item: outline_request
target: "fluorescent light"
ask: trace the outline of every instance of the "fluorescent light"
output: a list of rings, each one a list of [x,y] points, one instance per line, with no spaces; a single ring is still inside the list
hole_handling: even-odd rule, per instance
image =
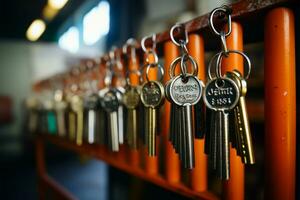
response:
[[[26,32],[27,39],[31,41],[35,41],[38,40],[41,35],[42,35],[46,28],[46,26],[45,22],[40,19],[37,19],[33,21],[29,27]]]
[[[83,40],[86,45],[92,45],[96,43],[101,37],[106,35],[109,31],[109,26],[110,18],[109,14],[110,8],[109,3],[106,1],[102,1],[95,7],[84,16],[83,21]]]
[[[63,34],[61,36],[58,41],[59,45],[61,48],[66,50],[72,53],[76,53],[78,51],[79,47],[79,33],[78,29],[74,26],[72,26]]]
[[[69,0],[48,0],[48,5],[53,8],[55,9],[59,9],[63,8],[68,1]]]

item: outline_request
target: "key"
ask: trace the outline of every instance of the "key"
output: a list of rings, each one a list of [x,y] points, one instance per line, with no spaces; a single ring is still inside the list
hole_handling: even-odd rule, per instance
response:
[[[215,126],[212,126],[210,131],[211,135],[211,145],[210,160],[212,161],[213,169],[215,170],[217,177],[224,180],[228,180],[230,175],[229,172],[229,122],[228,113],[237,105],[239,98],[239,90],[237,84],[233,80],[226,77],[220,78],[215,78],[209,81],[206,85],[204,92],[204,101],[207,107],[213,111],[211,112],[215,112],[215,119],[210,119],[215,122]]]
[[[54,109],[54,101],[51,99],[47,99],[45,100],[44,101],[44,110],[46,118],[46,124],[47,130],[45,131],[49,134],[53,135],[57,133],[57,126],[56,115]]]
[[[123,98],[123,103],[127,109],[127,127],[126,131],[127,135],[127,139],[129,146],[133,149],[137,149],[138,145],[138,136],[137,113],[137,109],[139,105],[140,101],[140,93],[139,88],[135,86],[127,85]]]
[[[195,138],[199,139],[203,139],[204,138],[205,130],[205,118],[204,103],[201,99],[194,107],[194,113],[195,131]]]
[[[97,113],[99,109],[100,105],[99,96],[96,94],[91,94],[86,98],[84,103],[85,111],[85,140],[90,144],[96,143],[96,141],[99,141],[98,136],[99,129],[97,129],[97,122],[100,121],[98,116]]]
[[[234,110],[235,115],[235,119],[237,128],[236,127],[236,132],[238,143],[239,154],[242,158],[242,162],[246,164],[254,164],[255,162],[254,154],[253,149],[251,133],[246,106],[245,95],[246,97],[247,89],[247,83],[245,79],[244,80],[240,72],[236,70],[232,71],[234,72],[227,72],[226,75],[231,78],[236,82],[240,89],[240,95],[238,104]]]
[[[75,118],[74,121],[75,122],[76,120],[75,131],[75,136],[76,144],[78,145],[82,145],[83,139],[83,102],[82,98],[78,95],[73,95],[71,101],[71,107],[74,112],[74,116],[70,116]],[[73,126],[72,128],[74,128]]]
[[[147,141],[146,139],[148,150],[148,155],[151,156],[156,156],[156,140],[157,128],[156,130],[157,122],[156,120],[157,116],[159,107],[161,106],[164,100],[165,92],[164,93],[164,88],[161,82],[157,81],[149,80],[142,85],[141,90],[141,95],[140,93],[141,100],[145,108],[146,112],[146,119],[147,117],[146,125],[145,129],[147,130]]]
[[[192,110],[192,106],[196,104],[200,101],[202,94],[202,89],[204,84],[194,75],[186,74],[185,78],[181,75],[174,77],[170,85],[170,96],[173,102],[178,105],[179,115],[180,120],[179,125],[180,134],[181,142],[180,140],[181,146],[181,158],[185,167],[191,169],[194,167],[194,131],[193,127],[194,127],[193,121]]]
[[[68,106],[66,101],[64,101],[63,91],[61,90],[56,90],[54,96],[55,102],[54,107],[55,105],[55,110],[57,118],[57,126],[58,130],[57,131],[59,136],[64,137],[65,137],[67,133],[66,130],[66,122],[65,115],[67,107]]]
[[[107,115],[108,126],[109,144],[112,151],[115,152],[119,151],[119,147],[118,130],[118,115],[119,101],[115,89],[109,89],[103,96],[101,103],[102,108],[106,111]]]
[[[119,86],[119,87],[116,88],[116,92],[118,99],[119,103],[117,115],[118,115],[118,132],[119,144],[123,144],[124,142],[124,112],[123,97],[125,90],[124,88]]]
[[[76,115],[74,111],[73,110],[69,110],[68,115],[68,124],[69,138],[71,141],[75,141],[76,137]]]
[[[26,105],[28,118],[28,122],[27,126],[29,133],[36,133],[38,129],[38,100],[34,97],[28,97],[26,100]]]

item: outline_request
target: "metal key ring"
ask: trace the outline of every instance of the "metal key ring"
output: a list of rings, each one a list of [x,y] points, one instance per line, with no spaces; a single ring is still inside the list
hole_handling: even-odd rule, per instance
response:
[[[146,79],[149,83],[150,80],[148,75],[150,70],[150,68],[154,68],[157,67],[159,69],[160,73],[160,77],[159,82],[162,82],[164,75],[164,68],[159,64],[148,64],[146,68]]]
[[[146,63],[148,64],[152,63],[156,65],[158,64],[158,56],[156,52],[154,51],[156,50],[150,49],[148,51],[147,49],[145,53],[146,59]],[[150,56],[152,55],[154,57],[154,61],[152,62],[150,62],[149,57]]]
[[[212,80],[213,78],[211,71],[211,68],[213,67],[211,67],[213,63],[213,61],[215,61],[217,57],[218,55],[218,57],[222,55],[221,54],[224,52],[222,51],[216,54],[211,58],[209,63],[208,66],[208,74],[209,80]],[[216,72],[216,76],[219,77],[220,77],[217,71]]]
[[[217,12],[220,12],[225,13],[228,19],[228,30],[226,34],[225,32],[225,37],[227,37],[231,32],[232,31],[231,26],[231,16],[232,15],[228,14],[228,7],[227,9],[224,5],[223,7],[215,8],[211,13],[209,19],[209,23],[211,28],[215,34],[221,36],[221,33],[217,31],[215,27],[214,28],[214,24],[213,20],[214,16]]]
[[[216,68],[217,75],[222,76],[221,73],[221,66],[223,54],[224,56],[228,55],[227,56],[231,53],[233,54],[235,53],[240,55],[246,60],[248,67],[248,69],[246,75],[245,74],[244,78],[246,81],[249,77],[251,72],[251,62],[248,56],[244,53],[240,51],[236,50],[228,50],[225,55],[225,52],[221,52],[218,54],[220,54],[217,59],[217,63]]]
[[[126,85],[130,85],[129,86],[131,85],[130,78],[129,76],[132,74],[136,74],[139,78],[139,83],[141,84],[143,80],[142,79],[141,72],[138,70],[130,70],[128,71],[127,71],[125,76],[126,78]]]
[[[181,24],[176,24],[171,28],[170,33],[170,37],[173,43],[178,46],[182,46],[180,44],[180,42],[177,42],[174,37],[174,31],[176,28],[181,29],[185,30],[184,31],[184,36],[185,36],[184,40],[182,40],[184,44],[187,44],[188,42],[188,34],[185,28],[184,24],[183,24],[179,23]]]
[[[174,60],[173,61],[170,65],[169,71],[169,75],[171,79],[174,77],[175,77],[175,69],[178,63],[182,61],[182,56],[178,57]],[[193,72],[191,74],[195,76],[197,76],[198,70],[197,64],[194,59],[190,56],[188,56],[189,60],[191,60],[191,62],[193,66]],[[189,74],[191,73],[187,73],[185,74]]]
[[[152,47],[150,49],[153,51],[155,51],[156,47],[156,34],[151,34],[153,35],[146,36],[142,38],[141,43],[142,50],[145,52],[147,52],[149,48],[146,48],[145,42],[147,41],[145,40],[151,39],[152,41]]]
[[[198,66],[196,62],[193,57],[187,54],[185,54],[181,56],[181,60],[180,64],[181,72],[185,77],[187,73],[186,64],[184,64],[188,61],[190,61],[192,65],[194,70],[193,74],[196,75],[198,74]]]

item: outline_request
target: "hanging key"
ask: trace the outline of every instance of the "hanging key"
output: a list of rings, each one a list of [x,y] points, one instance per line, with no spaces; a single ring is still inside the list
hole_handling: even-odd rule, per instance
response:
[[[129,71],[126,75],[126,83],[125,92],[123,96],[123,102],[125,106],[127,109],[127,113],[126,132],[128,145],[133,149],[137,149],[138,147],[138,110],[137,110],[140,103],[140,86],[132,86],[129,80],[129,75],[133,73],[137,74],[137,76],[141,77],[140,72],[136,70],[133,71]]]
[[[204,101],[207,107],[213,111],[211,112],[215,112],[215,123],[210,130],[211,134],[210,138],[211,142],[210,160],[214,162],[212,163],[214,171],[216,169],[216,175],[221,179],[229,180],[229,132],[228,115],[229,111],[233,109],[237,105],[239,97],[239,91],[238,87],[234,81],[228,78],[224,77],[218,77],[209,81],[206,85],[204,92]]]
[[[65,116],[66,116],[67,103],[64,99],[64,95],[62,90],[56,90],[54,96],[55,103],[54,105],[56,113],[57,119],[57,126],[58,130],[57,131],[59,136],[64,137],[65,137],[67,133],[66,126],[66,120]]]
[[[98,142],[99,140],[98,132],[101,130],[97,129],[97,125],[98,121],[100,121],[99,117],[97,113],[99,112],[100,104],[99,96],[95,93],[90,95],[85,99],[84,105],[85,109],[85,140],[90,144],[92,144]]]
[[[148,65],[146,69],[146,79],[147,81],[142,85],[141,90],[141,100],[145,108],[146,130],[146,142],[148,149],[148,155],[151,156],[156,156],[156,146],[157,124],[157,119],[159,112],[159,107],[163,104],[164,100],[165,94],[164,88],[161,82],[160,82],[163,77],[164,72],[162,67],[161,66],[157,64],[158,65]],[[150,81],[148,76],[150,68],[153,68],[156,67],[160,70],[160,73],[161,77],[159,81],[151,80]]]
[[[177,111],[179,120],[179,134],[180,142],[179,147],[180,145],[181,158],[184,164],[184,167],[191,169],[194,167],[194,132],[193,125],[192,106],[198,103],[201,98],[202,92],[203,83],[196,76],[189,74],[181,74],[174,78],[173,79],[170,85],[170,96],[173,102],[179,106]],[[195,63],[192,61],[193,65]],[[193,66],[196,67],[196,65]]]
[[[101,104],[102,108],[106,111],[107,115],[108,127],[109,145],[112,151],[115,152],[119,151],[119,147],[118,130],[118,115],[119,101],[115,89],[111,88],[104,94],[102,100],[101,99]]]
[[[75,138],[77,146],[78,145],[82,145],[83,139],[83,102],[82,98],[78,95],[73,95],[71,101],[71,109],[73,110],[74,114],[75,115],[69,115],[72,119],[70,119],[72,123],[73,123],[72,121],[74,120],[75,124]],[[74,128],[74,127],[72,127],[72,129]],[[73,126],[73,124],[72,125]]]
[[[237,140],[237,147],[243,163],[248,164],[254,164],[255,160],[253,151],[252,138],[250,128],[246,106],[245,98],[247,91],[247,83],[245,79],[244,79],[239,71],[235,70],[234,71],[225,73],[227,77],[229,77],[234,80],[239,87],[240,89],[240,96],[238,104],[234,109],[235,120],[236,124],[236,130],[235,132]]]

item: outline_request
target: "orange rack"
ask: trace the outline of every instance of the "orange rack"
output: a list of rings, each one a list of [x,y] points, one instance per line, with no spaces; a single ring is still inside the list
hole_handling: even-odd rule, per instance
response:
[[[250,120],[264,120],[265,124],[265,199],[281,200],[286,199],[295,199],[295,179],[296,171],[295,167],[296,155],[296,108],[295,33],[294,8],[300,4],[295,0],[269,0],[263,1],[247,0],[232,4],[232,35],[227,39],[227,43],[230,48],[242,50],[243,44],[260,41],[264,43],[264,90],[265,94],[264,103],[252,101],[247,102]],[[77,199],[47,174],[44,151],[46,141],[62,148],[82,154],[88,155],[101,160],[116,168],[162,187],[190,198],[199,199],[219,199],[216,195],[207,190],[207,165],[206,156],[203,151],[203,140],[196,139],[195,143],[196,153],[196,169],[190,172],[191,180],[190,187],[181,182],[181,171],[178,157],[167,139],[168,127],[168,121],[164,121],[159,139],[163,141],[162,150],[165,154],[164,163],[166,174],[160,175],[157,171],[158,159],[146,159],[146,167],[140,167],[139,159],[140,155],[146,156],[142,149],[131,153],[126,146],[122,146],[120,152],[112,153],[103,146],[86,144],[79,146],[65,139],[45,134],[39,134],[36,138],[36,152],[37,168],[39,179],[39,191],[40,199],[46,199],[45,195],[49,190],[59,199]],[[209,32],[208,14],[184,23],[190,39],[189,51],[198,63],[201,74],[201,79],[205,79],[204,50],[217,50],[217,44]],[[231,200],[244,200],[244,167],[232,148],[231,153],[231,180],[223,182],[222,199]],[[160,56],[164,56],[166,69],[174,58],[178,56],[178,49],[170,42],[169,31],[157,34],[156,38]],[[224,70],[231,70],[233,65],[241,71],[243,67],[242,59],[231,54],[224,64]],[[164,119],[168,119],[170,112],[169,105],[164,105]],[[47,82],[47,80],[35,84],[33,88],[37,89]],[[258,34],[254,36],[251,31],[254,27]]]

